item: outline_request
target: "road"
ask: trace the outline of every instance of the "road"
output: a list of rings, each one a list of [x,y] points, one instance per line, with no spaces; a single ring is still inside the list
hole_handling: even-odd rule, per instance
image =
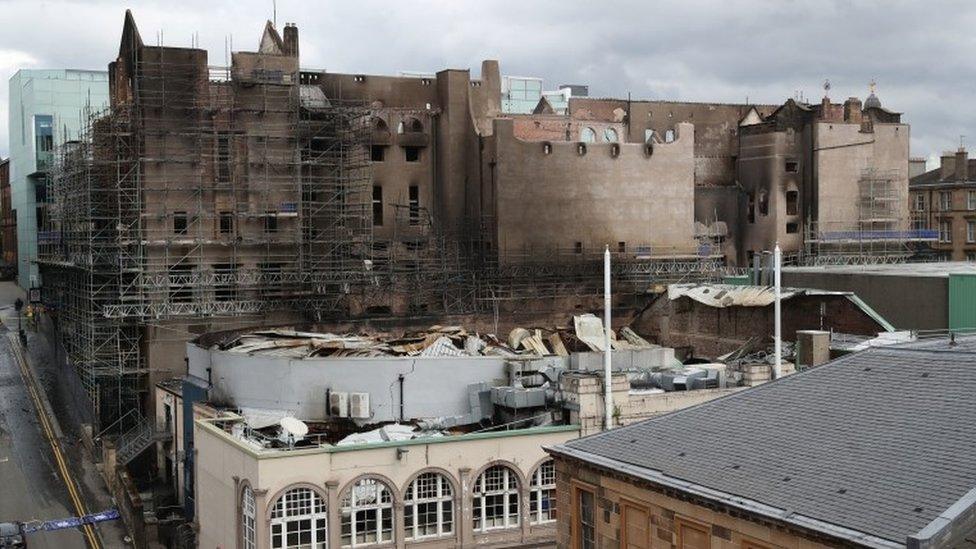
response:
[[[24,298],[23,292],[12,282],[0,282],[0,416],[0,521],[40,521],[77,516],[76,508],[46,433],[60,433],[61,462],[74,483],[74,496],[91,512],[111,507],[111,501],[87,454],[72,432],[59,432],[57,419],[46,414],[43,420],[38,416],[37,405],[43,395],[51,396],[54,371],[48,342],[40,334],[28,332],[30,352],[20,353],[24,367],[35,366],[29,370],[33,382],[29,388],[22,369],[8,334],[17,334],[17,315],[11,304],[19,297]],[[73,549],[91,547],[81,529],[68,529],[52,532],[30,533],[27,540],[30,548]],[[101,532],[99,545],[106,547],[126,547],[124,526],[117,521],[99,525],[96,531]],[[59,415],[66,413],[63,404],[53,401]]]

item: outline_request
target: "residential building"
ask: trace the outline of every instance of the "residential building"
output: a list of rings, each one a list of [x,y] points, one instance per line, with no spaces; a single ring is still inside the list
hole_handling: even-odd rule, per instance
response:
[[[14,211],[12,207],[12,200],[10,182],[10,158],[0,160],[0,251],[2,251],[2,261],[11,268],[16,273],[17,257],[16,222]]]
[[[9,81],[10,180],[13,217],[16,221],[18,284],[25,289],[40,284],[38,265],[38,230],[47,224],[41,208],[46,199],[47,177],[53,164],[55,149],[72,140],[77,139],[87,117],[92,113],[100,111],[108,105],[108,74],[104,71],[65,69],[49,70],[21,69]]]
[[[549,448],[555,459],[558,547],[796,548],[810,547],[935,548],[967,547],[976,533],[976,465],[971,458],[976,432],[976,407],[966,396],[976,389],[976,379],[969,374],[976,365],[976,339],[944,338],[859,352],[777,381],[678,412]]]
[[[956,151],[943,154],[938,168],[913,177],[909,184],[911,200],[913,226],[937,232],[938,239],[930,245],[937,256],[946,260],[957,260],[976,261],[976,160],[969,159],[968,153],[963,147]]]

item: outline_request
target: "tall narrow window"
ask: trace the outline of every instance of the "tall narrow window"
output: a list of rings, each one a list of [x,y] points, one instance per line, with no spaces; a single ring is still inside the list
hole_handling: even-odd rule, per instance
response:
[[[417,225],[420,221],[419,187],[415,185],[411,185],[409,188],[409,225]]]
[[[967,193],[967,209],[971,211],[976,209],[976,191],[970,189]]]
[[[976,221],[969,220],[967,223],[967,243],[976,243]]]
[[[483,532],[492,530],[519,526],[519,497],[518,480],[514,471],[504,465],[495,465],[484,471],[476,480],[473,491],[473,527],[476,532]]]
[[[942,191],[939,193],[940,203],[940,211],[947,211],[951,210],[951,203],[952,191]]]
[[[769,212],[769,205],[768,194],[764,191],[759,193],[758,202],[758,209],[761,216],[767,216]]]
[[[430,472],[421,474],[409,485],[404,498],[404,518],[405,536],[406,540],[429,538],[446,535],[453,533],[454,512],[453,503],[453,492],[450,482],[444,475]]]
[[[233,233],[233,221],[234,217],[232,212],[228,211],[221,211],[219,215],[219,233],[224,235]]]
[[[271,548],[276,549],[297,549],[301,548],[324,549],[328,548],[327,525],[328,515],[325,502],[317,493],[309,488],[293,488],[277,499],[272,508],[270,525],[271,533]]]
[[[577,489],[575,507],[576,521],[575,528],[576,538],[575,549],[595,549],[596,519],[594,496],[593,492],[583,489]]]
[[[188,219],[187,212],[183,211],[175,211],[173,218],[173,230],[175,235],[186,235],[188,231]]]
[[[256,506],[254,494],[250,486],[245,485],[241,497],[241,536],[243,549],[255,549],[256,545],[255,527],[256,523]]]
[[[939,241],[943,243],[951,243],[952,239],[952,225],[951,220],[942,220],[940,222]]]
[[[217,136],[216,147],[216,159],[217,168],[216,173],[218,182],[229,182],[231,179],[231,167],[232,163],[231,154],[231,138],[229,134],[220,132]]]
[[[626,242],[622,241],[621,240],[618,244],[617,249],[618,253],[625,253],[626,251]]]
[[[925,196],[922,192],[915,195],[914,206],[916,211],[925,211]]]
[[[265,212],[265,218],[264,229],[265,233],[276,233],[278,230],[278,222],[277,211],[273,210],[269,210]]]
[[[535,524],[549,523],[556,520],[555,477],[555,466],[553,460],[549,460],[538,467],[533,474],[530,486],[530,523]]]
[[[383,204],[382,187],[379,185],[374,185],[372,193],[372,203],[373,225],[376,226],[383,226]]]
[[[387,486],[377,479],[366,478],[359,481],[346,492],[341,501],[341,538],[343,547],[357,547],[391,542],[393,538],[393,504],[391,492]]]
[[[798,215],[798,191],[794,190],[790,190],[786,192],[786,211],[787,215]]]
[[[748,196],[747,213],[747,219],[748,223],[755,223],[755,196],[756,198],[755,192],[751,192]]]
[[[706,526],[688,522],[677,518],[675,521],[675,528],[677,535],[677,549],[709,549],[710,545],[711,537],[710,529]]]

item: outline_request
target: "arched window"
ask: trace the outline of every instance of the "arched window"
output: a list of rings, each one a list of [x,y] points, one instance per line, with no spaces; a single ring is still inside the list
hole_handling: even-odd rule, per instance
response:
[[[365,478],[360,480],[346,492],[341,501],[341,538],[343,547],[355,547],[392,542],[393,538],[393,503],[391,491],[387,485],[375,478]]]
[[[383,119],[378,117],[374,117],[373,122],[373,127],[374,131],[379,132],[388,132],[389,130],[387,123]]]
[[[539,524],[551,522],[556,520],[556,485],[554,460],[548,460],[539,466],[532,475],[530,485],[530,523]]]
[[[241,537],[243,549],[255,549],[256,545],[256,534],[255,530],[256,522],[256,504],[253,491],[249,485],[246,484],[241,494]]]
[[[302,487],[289,490],[277,499],[272,509],[271,518],[271,548],[276,549],[292,549],[307,548],[324,549],[328,548],[327,525],[327,511],[325,502],[313,489]]]
[[[410,484],[404,497],[404,516],[405,538],[409,540],[436,537],[453,533],[454,514],[453,503],[453,492],[450,482],[443,474],[428,472],[420,475]]]
[[[516,473],[508,467],[501,465],[495,465],[484,471],[476,480],[473,491],[473,527],[475,531],[480,532],[496,529],[515,527],[519,525],[519,500],[518,481]]]
[[[605,141],[609,143],[618,143],[618,132],[613,128],[609,127],[605,129],[604,136]]]
[[[758,207],[760,215],[767,216],[769,212],[769,202],[767,193],[764,190],[759,193],[758,203]]]
[[[580,141],[586,143],[591,143],[595,142],[596,138],[596,133],[592,128],[588,127],[584,127],[581,131],[580,136]]]

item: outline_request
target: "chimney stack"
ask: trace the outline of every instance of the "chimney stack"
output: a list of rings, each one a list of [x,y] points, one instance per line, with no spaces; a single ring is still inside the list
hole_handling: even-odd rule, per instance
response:
[[[844,120],[847,122],[860,124],[862,120],[862,104],[859,98],[855,97],[849,97],[844,104]]]
[[[955,154],[955,162],[954,171],[956,180],[964,181],[968,180],[968,153],[964,147],[960,147]]]
[[[297,57],[299,56],[299,38],[297,26],[293,23],[286,23],[284,28],[283,43],[283,47],[285,55]]]
[[[951,180],[955,174],[955,156],[950,152],[943,152],[940,158],[940,180]]]

